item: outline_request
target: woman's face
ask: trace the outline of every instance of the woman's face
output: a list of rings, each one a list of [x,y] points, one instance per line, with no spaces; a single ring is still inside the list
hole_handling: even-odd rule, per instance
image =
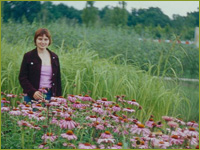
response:
[[[41,36],[38,36],[36,40],[36,44],[37,48],[42,49],[40,50],[46,49],[49,45],[49,39],[45,34]]]

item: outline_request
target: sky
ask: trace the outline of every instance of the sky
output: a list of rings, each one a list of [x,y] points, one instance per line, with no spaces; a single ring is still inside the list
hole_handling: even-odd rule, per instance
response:
[[[132,8],[136,8],[136,9],[154,7],[159,7],[162,11],[165,14],[172,18],[173,14],[178,14],[182,16],[186,16],[188,12],[193,12],[198,10],[199,5],[199,1],[126,1],[127,4],[126,9],[130,12]],[[67,5],[68,6],[72,6],[77,9],[80,10],[81,10],[85,7],[86,1],[51,1],[55,4],[57,4],[62,3]],[[107,5],[111,7],[119,6],[118,1],[95,1],[94,6],[99,8],[100,10]]]

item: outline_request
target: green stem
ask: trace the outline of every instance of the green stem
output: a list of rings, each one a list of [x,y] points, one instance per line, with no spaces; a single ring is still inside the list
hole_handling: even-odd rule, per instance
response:
[[[21,139],[22,149],[24,149],[24,127],[22,127],[22,134]]]

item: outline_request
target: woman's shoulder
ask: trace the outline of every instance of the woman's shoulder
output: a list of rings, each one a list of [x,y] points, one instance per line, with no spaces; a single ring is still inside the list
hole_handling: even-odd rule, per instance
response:
[[[52,57],[54,57],[58,58],[58,55],[54,52],[48,49],[48,50],[50,53]]]
[[[33,49],[29,51],[24,54],[24,57],[29,57],[35,53],[37,53],[36,47],[35,49]]]

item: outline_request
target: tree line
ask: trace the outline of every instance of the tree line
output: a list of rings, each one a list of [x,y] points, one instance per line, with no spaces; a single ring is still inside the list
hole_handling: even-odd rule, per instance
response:
[[[154,37],[152,38],[170,38],[171,34],[168,33],[173,33],[177,35],[180,35],[182,39],[192,39],[194,36],[194,28],[199,26],[199,8],[193,12],[187,13],[187,16],[182,16],[174,14],[171,20],[167,15],[163,13],[161,9],[157,7],[142,8],[138,9],[132,8],[131,12],[127,11],[125,1],[120,1],[118,6],[114,7],[106,6],[100,10],[94,6],[95,1],[87,1],[84,10],[78,10],[73,7],[70,7],[62,3],[57,5],[54,4],[50,1],[41,2],[39,1],[2,1],[1,9],[2,19],[1,17],[3,23],[9,22],[11,20],[16,22],[21,23],[25,21],[29,23],[38,22],[45,24],[57,21],[63,19],[68,20],[68,22],[73,22],[81,25],[83,24],[88,27],[95,26],[107,26],[120,27],[133,28],[138,34],[143,35],[148,33]]]

